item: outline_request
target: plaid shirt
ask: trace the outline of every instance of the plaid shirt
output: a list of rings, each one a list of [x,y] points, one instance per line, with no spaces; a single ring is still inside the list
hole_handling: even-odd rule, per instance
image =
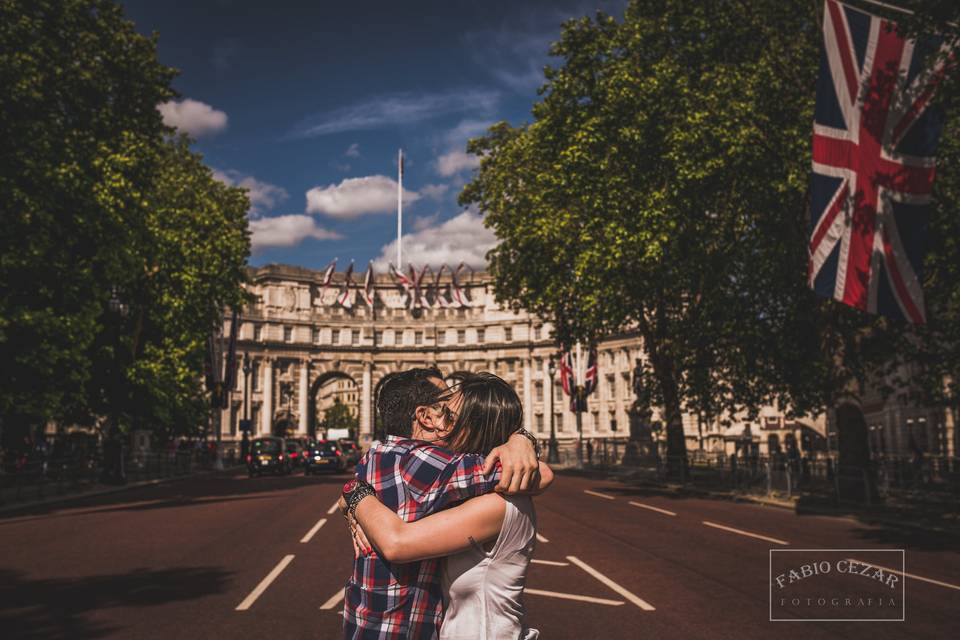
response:
[[[373,552],[355,559],[353,575],[345,587],[344,616],[344,638],[352,640],[434,639],[438,637],[443,614],[443,604],[440,580],[441,559],[431,559],[408,563],[390,563]],[[356,468],[357,478],[365,480],[375,488],[378,498],[407,522],[414,521],[436,512],[454,503],[490,492],[499,480],[499,469],[489,476],[482,475],[483,457],[476,455],[461,455],[425,442],[388,436],[384,442],[374,442]]]

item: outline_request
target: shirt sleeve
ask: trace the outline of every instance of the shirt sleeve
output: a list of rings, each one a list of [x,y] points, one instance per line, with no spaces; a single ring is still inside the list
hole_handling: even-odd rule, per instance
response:
[[[402,466],[403,479],[410,499],[418,503],[420,516],[437,511],[451,504],[491,492],[499,481],[500,477],[499,462],[490,475],[483,475],[484,457],[473,454],[455,454],[448,450],[430,445],[423,445],[412,450]]]

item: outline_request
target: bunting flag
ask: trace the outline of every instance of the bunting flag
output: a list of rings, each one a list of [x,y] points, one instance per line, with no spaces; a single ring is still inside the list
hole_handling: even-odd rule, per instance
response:
[[[221,407],[225,410],[229,405],[230,391],[236,386],[238,365],[237,356],[237,347],[239,328],[241,323],[240,316],[236,308],[232,314],[230,336],[227,351],[226,365],[223,380],[221,395]]]
[[[354,263],[352,261],[345,273],[345,277],[343,286],[336,300],[336,302],[346,309],[351,309],[353,305],[353,294],[351,286],[353,284],[352,279],[352,275],[354,267]]]
[[[374,269],[372,259],[368,264],[368,268],[364,278],[364,283],[362,295],[363,299],[372,310],[374,306],[374,298],[375,294],[373,286],[374,282]]]
[[[321,306],[325,304],[325,293],[332,280],[333,275],[335,272],[337,258],[334,258],[324,270],[319,298]]]
[[[585,355],[579,341],[574,347],[560,353],[560,364],[561,384],[564,392],[570,399],[570,412],[584,412],[588,411],[587,397],[596,390],[598,383],[598,360],[596,347],[591,347]],[[577,385],[582,385],[582,393],[578,399],[577,395]]]
[[[463,262],[461,262],[453,273],[452,279],[453,297],[453,301],[457,307],[468,307],[472,305],[471,301],[467,296],[460,283],[460,274],[465,269],[469,269],[472,277],[474,273],[473,269]]]
[[[832,0],[825,0],[821,69],[817,87],[812,150],[811,228],[809,244],[808,285],[819,294],[856,308],[920,324],[925,322],[924,300],[921,285],[924,248],[935,169],[935,155],[942,119],[931,99],[954,57],[945,44],[929,38],[918,41],[902,38],[895,23]]]
[[[448,308],[454,306],[448,296],[450,286],[442,287],[440,282],[442,274],[445,270],[449,272],[450,270],[447,264],[443,263],[436,273],[433,289],[434,295],[434,301],[436,305],[442,308]]]
[[[405,296],[404,304],[412,307],[413,293],[413,282],[405,275],[400,271],[390,262],[389,269],[391,275],[404,292]]]
[[[413,288],[414,292],[414,307],[418,306],[424,308],[431,308],[431,304],[428,298],[426,289],[423,285],[424,276],[428,271],[432,272],[428,264],[424,266],[418,275],[413,264],[409,264],[410,277],[414,284]],[[428,280],[428,288],[430,282]]]

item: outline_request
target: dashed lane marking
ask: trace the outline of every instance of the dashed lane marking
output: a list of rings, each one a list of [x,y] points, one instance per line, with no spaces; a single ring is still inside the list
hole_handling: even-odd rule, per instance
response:
[[[953,584],[924,577],[879,565],[860,560],[850,558],[848,561],[854,561],[865,565],[883,570],[892,573],[900,575],[916,580],[955,590],[960,590],[960,586]]]
[[[548,543],[549,539],[539,533],[536,533],[536,537],[539,542],[544,543]]]
[[[533,563],[554,566],[569,566],[569,562],[564,562],[545,560],[536,559],[532,559],[531,562]]]
[[[702,524],[711,527],[723,530],[741,535],[758,539],[782,545],[789,545],[789,541],[782,540],[743,530],[707,521],[703,521]]]
[[[295,556],[291,554],[285,556],[267,575],[247,597],[236,607],[235,611],[243,611],[249,609],[259,597],[270,585],[289,564],[293,560]]]
[[[606,599],[580,595],[526,588],[523,594],[529,594],[572,600],[615,606],[620,606],[625,604],[623,601]]]
[[[655,611],[654,607],[639,597],[595,569],[574,556],[566,556],[567,560],[576,565],[595,578],[640,608],[645,611]]]
[[[330,610],[337,606],[344,598],[344,589],[340,589],[323,604],[320,607],[321,610]]]
[[[300,541],[300,543],[308,543],[321,527],[327,522],[327,518],[322,518],[314,525]]]
[[[327,515],[332,515],[338,508],[339,498],[338,501],[333,503],[333,505],[326,511]]]
[[[612,500],[616,497],[605,494],[589,490],[582,490],[587,494],[606,499]]]
[[[637,507],[646,509],[667,515],[672,516],[678,515],[674,512],[654,506],[636,502],[630,500],[629,504]]]

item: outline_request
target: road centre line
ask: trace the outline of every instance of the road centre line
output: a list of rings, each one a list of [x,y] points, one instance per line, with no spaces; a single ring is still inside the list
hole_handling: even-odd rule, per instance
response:
[[[848,562],[853,561],[889,572],[911,578],[916,580],[930,583],[939,586],[956,590],[960,590],[960,586],[953,584],[932,579],[905,572],[900,570],[894,569],[857,559],[851,558],[847,558]]]
[[[308,532],[300,541],[300,543],[308,543],[320,528],[327,522],[327,518],[321,518]]]
[[[723,525],[707,521],[701,521],[704,525],[745,536],[754,538],[782,545],[789,545],[790,542],[770,537]]]
[[[623,601],[606,599],[580,595],[526,588],[523,593],[528,594],[559,598],[614,606],[620,606],[625,604]]]
[[[587,494],[606,499],[614,501],[615,497],[605,494],[589,490],[582,490]]]
[[[638,507],[650,510],[671,516],[676,516],[677,513],[664,509],[650,505],[645,504],[632,501],[629,501],[629,504]]]
[[[341,588],[322,605],[320,607],[321,610],[328,610],[332,609],[338,605],[344,598],[344,590],[345,589]]]
[[[339,504],[339,499],[338,497],[338,501],[333,504],[327,511],[327,515],[331,515],[336,511],[337,511]]]
[[[536,533],[536,537],[538,541],[539,542],[544,543],[548,543],[549,539],[539,533]]]
[[[648,611],[655,611],[654,607],[628,590],[574,556],[566,556],[567,560],[576,565],[595,578],[643,610]]]
[[[267,575],[247,597],[236,607],[235,611],[243,611],[249,609],[259,597],[270,585],[289,564],[294,559],[295,555],[291,554],[285,556]]]
[[[569,566],[569,562],[564,562],[545,560],[536,559],[532,559],[531,562],[533,563],[554,566]]]

